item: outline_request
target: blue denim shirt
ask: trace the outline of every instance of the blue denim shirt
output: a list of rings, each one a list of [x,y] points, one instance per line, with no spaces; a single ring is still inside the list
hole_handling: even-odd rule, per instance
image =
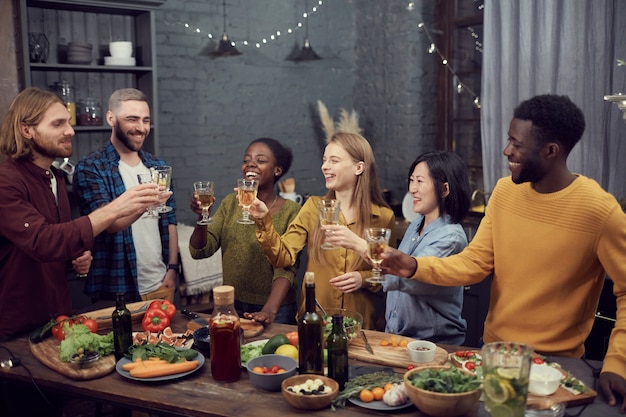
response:
[[[115,300],[116,293],[121,292],[125,293],[127,302],[140,300],[137,282],[136,254],[130,226],[122,231],[114,233],[103,232],[95,238],[94,246],[92,250],[93,260],[86,282],[85,293],[94,299],[102,299]],[[119,169],[120,156],[110,142],[102,148],[82,158],[77,165],[73,183],[74,193],[78,196],[81,214],[86,215],[115,199],[126,191]],[[166,265],[169,261],[169,224],[176,224],[176,208],[173,194],[166,204],[174,209],[168,213],[161,214],[159,221],[163,260]],[[139,155],[143,163],[148,167],[165,166],[165,161],[155,158],[151,154],[140,150]],[[175,191],[172,183],[171,191]]]
[[[386,332],[447,344],[462,345],[468,323],[462,318],[463,294],[463,287],[445,287],[422,283],[414,279],[409,279],[387,274],[383,289],[387,292],[386,305]],[[460,252],[468,244],[466,234],[460,224],[450,224],[450,215],[444,215],[426,226],[423,234],[419,237],[418,230],[423,218],[421,215],[409,225],[398,249],[412,256],[432,256],[443,257]]]

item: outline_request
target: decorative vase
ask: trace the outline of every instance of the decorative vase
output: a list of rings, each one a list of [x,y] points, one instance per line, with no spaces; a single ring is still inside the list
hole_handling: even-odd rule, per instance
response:
[[[46,63],[48,58],[49,50],[49,41],[44,33],[29,32],[29,50],[30,62],[35,63]]]

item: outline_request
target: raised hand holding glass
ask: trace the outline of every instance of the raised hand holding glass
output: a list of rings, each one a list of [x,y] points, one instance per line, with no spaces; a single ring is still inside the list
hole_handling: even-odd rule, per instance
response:
[[[382,284],[385,280],[384,276],[381,276],[381,264],[383,260],[381,256],[387,249],[391,233],[391,230],[387,228],[368,228],[365,230],[366,234],[366,239],[368,247],[368,253],[370,260],[374,263],[373,274],[371,278],[366,279],[366,282],[373,284]]]
[[[209,211],[214,201],[214,181],[195,181],[194,184],[194,189],[197,195],[200,202],[200,206],[202,210],[202,219],[196,222],[201,225],[207,225],[212,223],[209,217]]]
[[[154,172],[154,176],[156,177],[156,181],[159,186],[159,192],[161,193],[170,191],[171,183],[172,166],[163,166],[161,167],[157,167],[151,168]],[[172,211],[172,207],[165,205],[165,201],[156,208],[159,213],[166,213]]]
[[[237,182],[238,186],[239,200],[243,207],[243,213],[242,218],[237,220],[238,223],[243,224],[254,224],[254,221],[249,218],[249,209],[257,194],[259,184],[258,180],[252,179],[238,179]]]
[[[340,204],[340,200],[330,199],[322,199],[318,204],[319,213],[321,226],[330,225],[339,225]],[[328,250],[335,249],[339,247],[329,243],[323,242],[320,248]]]
[[[143,174],[138,174],[138,180],[140,184],[152,183],[156,183],[155,178],[155,176],[151,173],[145,173]],[[148,215],[140,217],[143,219],[144,218],[159,218],[158,214],[153,206],[149,206],[146,210]]]

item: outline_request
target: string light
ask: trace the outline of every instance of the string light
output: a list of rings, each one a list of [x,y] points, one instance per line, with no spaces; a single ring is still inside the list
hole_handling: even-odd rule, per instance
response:
[[[442,63],[453,76],[456,84],[456,89],[458,94],[466,92],[473,97],[473,104],[475,108],[480,109],[481,107],[480,97],[466,84],[459,78],[456,72],[445,57],[437,47],[435,42],[426,24],[425,24],[420,15],[420,21],[417,26],[424,31],[430,43],[427,52],[430,54],[436,53],[439,57]],[[479,36],[472,27],[467,27],[471,37],[474,38],[475,50],[482,54],[483,52],[483,46],[479,39]],[[406,9],[412,13],[415,9],[415,2],[408,2]],[[484,4],[475,0],[478,3],[477,8],[480,10],[484,9]]]
[[[302,15],[303,20],[296,22],[294,26],[289,27],[283,30],[282,29],[271,31],[269,35],[263,35],[257,40],[246,39],[237,43],[238,46],[261,48],[267,46],[272,42],[278,40],[284,32],[290,35],[294,34],[301,29],[305,27],[305,20],[309,18],[320,10],[324,3],[323,0],[317,0],[315,4],[310,10],[306,10]],[[186,29],[190,29],[194,34],[198,34],[209,39],[220,38],[221,35],[206,31],[198,27],[193,27],[189,22],[166,22],[166,24],[176,26],[181,25]],[[231,45],[235,46],[234,40]]]

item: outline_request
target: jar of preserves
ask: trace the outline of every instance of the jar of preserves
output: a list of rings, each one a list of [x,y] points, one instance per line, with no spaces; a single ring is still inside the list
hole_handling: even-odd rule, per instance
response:
[[[75,103],[73,87],[69,83],[68,81],[62,80],[62,81],[54,83],[53,90],[64,102],[70,115],[70,125],[75,126],[76,124],[76,103]]]
[[[78,125],[83,126],[98,126],[102,125],[102,110],[99,102],[95,99],[91,97],[88,97],[78,102]]]

